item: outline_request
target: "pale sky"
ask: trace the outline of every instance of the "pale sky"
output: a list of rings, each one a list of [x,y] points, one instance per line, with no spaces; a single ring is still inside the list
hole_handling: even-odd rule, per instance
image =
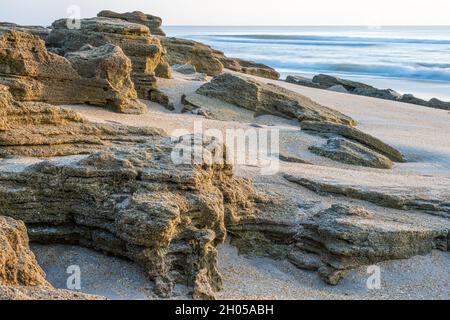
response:
[[[77,5],[81,10],[81,17],[94,17],[99,10],[108,9],[121,12],[139,10],[162,17],[165,25],[450,25],[450,0],[41,0],[37,1],[25,0],[0,0],[0,21],[15,22],[21,24],[30,24],[49,25],[58,18],[68,17],[67,9],[72,5]]]

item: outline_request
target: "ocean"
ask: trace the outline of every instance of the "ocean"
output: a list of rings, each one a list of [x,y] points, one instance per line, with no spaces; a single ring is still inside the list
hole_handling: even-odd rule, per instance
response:
[[[208,44],[224,52],[229,56],[255,61],[266,64],[278,70],[283,77],[296,74],[311,77],[316,74],[323,73],[363,82],[382,88],[390,88],[403,93],[412,93],[419,97],[426,99],[434,97],[450,101],[450,26],[390,27],[323,26],[273,27],[253,27],[169,26],[163,27],[169,36],[188,38]]]

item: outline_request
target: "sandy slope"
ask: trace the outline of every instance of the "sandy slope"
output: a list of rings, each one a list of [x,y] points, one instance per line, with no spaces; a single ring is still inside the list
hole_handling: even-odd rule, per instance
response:
[[[91,121],[132,125],[158,127],[173,135],[181,134],[177,129],[184,128],[191,132],[196,124],[200,122],[204,129],[212,128],[224,131],[229,128],[251,128],[270,125],[280,129],[281,149],[314,163],[316,165],[281,163],[280,172],[274,177],[260,177],[258,168],[250,166],[236,166],[236,174],[254,178],[257,185],[279,179],[283,173],[298,174],[309,177],[332,179],[343,184],[357,184],[363,187],[406,188],[412,186],[428,195],[450,199],[450,112],[401,103],[308,88],[278,81],[262,80],[275,83],[308,96],[320,103],[338,110],[356,119],[359,123],[359,128],[400,149],[408,159],[408,163],[398,164],[391,170],[368,169],[346,165],[312,155],[306,148],[315,138],[301,132],[297,123],[267,116],[252,118],[246,110],[241,110],[244,122],[207,120],[198,116],[170,112],[160,106],[148,102],[149,112],[143,115],[126,115],[113,113],[104,109],[86,106],[65,106],[80,112]],[[286,262],[278,262],[267,259],[249,259],[239,256],[231,246],[225,245],[220,250],[220,266],[225,282],[225,290],[218,295],[221,299],[233,298],[342,299],[363,298],[433,298],[448,299],[450,284],[448,278],[450,261],[447,253],[436,252],[426,257],[418,257],[405,261],[396,261],[380,264],[384,271],[384,289],[376,292],[368,292],[364,285],[367,278],[365,267],[356,270],[338,287],[333,288],[323,285],[315,274],[298,270]],[[64,286],[61,270],[55,271],[74,259],[87,265],[89,275],[86,292],[105,294],[113,298],[154,298],[149,289],[150,284],[131,266],[125,262],[102,256],[83,249],[54,246],[50,247],[35,247],[38,256],[51,281],[57,286]],[[185,77],[177,76],[171,80],[160,79],[160,88],[170,95],[179,110],[181,93],[192,94],[203,82],[191,81]],[[327,203],[327,198],[320,197],[300,188],[296,191],[320,202]],[[105,261],[109,267],[108,273],[91,265],[104,266]],[[428,219],[424,214],[411,212],[412,217]],[[179,288],[179,295],[184,296],[183,289]],[[282,193],[285,187],[281,183],[279,187]],[[395,211],[390,211],[389,215],[396,215]],[[236,117],[235,109],[232,117]]]

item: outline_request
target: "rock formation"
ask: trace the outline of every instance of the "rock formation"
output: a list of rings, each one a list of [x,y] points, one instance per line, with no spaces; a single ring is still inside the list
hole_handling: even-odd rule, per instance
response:
[[[45,274],[38,265],[36,260],[28,245],[28,237],[26,228],[23,222],[7,217],[0,216],[0,285],[5,286],[49,286],[49,284],[45,279]]]
[[[355,128],[337,123],[327,122],[305,121],[301,123],[302,130],[314,133],[335,136],[341,136],[356,141],[385,156],[391,160],[397,162],[405,162],[404,156],[397,150],[378,139]]]
[[[51,300],[100,299],[102,298],[63,290],[55,290],[45,279],[45,274],[39,266],[34,255],[29,248],[27,231],[24,223],[13,219],[9,217],[0,216],[0,300],[34,300],[38,299]]]
[[[16,31],[12,31],[3,34],[0,38],[0,83],[8,86],[15,99],[23,101],[41,101],[56,104],[74,104],[85,103],[108,107],[118,112],[129,113],[143,113],[147,107],[138,101],[136,92],[130,78],[131,68],[130,60],[123,53],[119,47],[108,45],[99,48],[83,47],[81,52],[72,53],[67,59],[47,51],[44,42],[36,36]]]
[[[269,114],[291,119],[297,119],[301,122],[308,120],[319,121],[328,121],[348,125],[356,125],[355,121],[337,111],[333,110],[321,105],[302,95],[271,84],[267,84],[254,80],[226,73],[217,77],[197,90],[198,94],[217,99],[230,103],[255,112],[258,114]]]
[[[313,146],[310,149],[313,153],[344,163],[355,165],[385,169],[390,169],[393,165],[392,161],[386,157],[358,143],[342,138],[330,138],[326,144]]]
[[[124,20],[131,23],[135,23],[147,26],[149,28],[152,35],[165,36],[165,34],[161,28],[162,22],[162,18],[154,16],[138,11],[123,13],[117,13],[109,10],[105,10],[98,13],[98,17],[112,18],[117,19]]]
[[[319,262],[316,266],[310,265],[312,269],[317,269],[320,275],[327,283],[335,285],[346,275],[349,270],[361,265],[371,265],[385,260],[406,259],[418,255],[428,254],[434,249],[448,250],[447,242],[449,229],[442,229],[407,223],[398,222],[394,220],[383,219],[360,207],[334,205],[330,208],[322,211],[303,222],[302,227],[296,237],[296,248],[300,249],[304,255],[317,255],[319,259],[313,261]]]
[[[6,32],[13,31],[18,31],[31,34],[37,36],[43,40],[46,41],[47,38],[50,33],[51,29],[39,26],[23,26],[12,23],[4,22],[0,22],[0,35]]]
[[[154,36],[151,35],[149,28],[143,25],[131,23],[119,19],[101,18],[92,18],[88,19],[81,19],[80,24],[80,29],[68,29],[66,19],[57,20],[52,25],[52,29],[47,42],[48,46],[57,50],[60,54],[64,54],[80,50],[84,46],[88,44],[95,47],[111,44],[119,46],[131,61],[132,69],[131,77],[140,98],[147,99],[150,91],[156,89],[156,84],[155,71],[161,63],[164,52],[159,40]]]
[[[372,97],[387,100],[397,101],[446,110],[450,110],[450,102],[445,102],[435,98],[428,101],[418,98],[411,94],[405,94],[403,95],[391,89],[381,89],[359,82],[344,79],[328,75],[321,74],[315,76],[311,79],[299,76],[289,76],[286,78],[286,82],[309,87],[328,90],[348,93],[358,95]]]
[[[325,186],[335,185],[338,190],[338,183],[322,175],[314,176],[315,186],[323,185],[323,188],[308,185],[308,172],[302,177],[284,175],[294,185],[283,185],[276,180],[259,179],[255,184],[260,196],[257,215],[243,216],[227,223],[228,232],[233,236],[231,243],[239,248],[240,252],[252,256],[265,256],[275,259],[287,259],[301,269],[317,271],[324,281],[333,285],[338,284],[351,269],[366,265],[372,265],[382,261],[410,258],[414,256],[428,254],[433,250],[450,251],[450,222],[444,212],[450,209],[445,207],[445,199],[449,199],[447,190],[442,190],[440,207],[436,196],[434,201],[427,201],[422,187],[418,186],[417,191],[399,190],[387,184],[377,189],[369,184],[365,185],[367,177],[363,175],[360,187],[352,186],[368,196],[364,200],[373,201],[378,206],[349,204],[346,197],[353,198],[351,186],[342,186],[340,190],[348,190],[339,193],[340,197],[328,197],[328,192],[336,194]],[[305,187],[318,193],[319,197],[309,195],[301,187]],[[361,176],[358,170],[355,177]],[[395,198],[398,205],[393,204]],[[303,197],[297,197],[300,192]],[[432,190],[434,195],[437,190]]]
[[[226,68],[235,71],[252,75],[273,79],[278,79],[280,75],[273,69],[265,65],[233,58],[226,57],[223,52],[216,50],[205,44],[191,40],[177,38],[161,37],[161,42],[167,52],[167,56],[168,62],[172,65],[180,65],[189,64],[194,66],[197,72],[205,73],[210,76],[217,76]]]
[[[251,210],[252,189],[248,182],[234,177],[230,166],[224,164],[226,155],[221,144],[212,140],[199,141],[205,147],[201,161],[192,161],[190,154],[185,163],[177,163],[173,157],[193,143],[192,137],[183,137],[177,142],[155,130],[144,128],[133,128],[91,124],[74,113],[53,106],[21,104],[13,101],[7,90],[2,88],[0,98],[0,109],[3,121],[0,139],[3,156],[11,157],[21,155],[47,157],[56,156],[60,157],[21,163],[21,159],[14,159],[12,167],[7,164],[0,167],[0,211],[8,216],[23,220],[28,226],[31,240],[44,243],[66,243],[82,245],[134,260],[145,268],[150,278],[156,282],[156,292],[164,297],[170,295],[175,282],[179,282],[194,287],[194,298],[211,298],[221,286],[221,279],[217,269],[217,246],[225,239],[225,217],[238,216]]]

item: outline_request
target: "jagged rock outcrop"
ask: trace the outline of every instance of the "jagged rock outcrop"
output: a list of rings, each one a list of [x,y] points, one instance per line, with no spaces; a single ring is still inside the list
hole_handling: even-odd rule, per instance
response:
[[[341,162],[354,165],[386,169],[392,168],[393,164],[388,158],[360,144],[343,138],[331,138],[324,144],[316,145],[309,148],[313,153]]]
[[[309,132],[333,137],[340,136],[356,141],[385,156],[391,160],[397,162],[405,162],[404,156],[397,150],[378,139],[359,130],[346,125],[339,124],[339,123],[311,121],[303,121],[301,124],[302,130]]]
[[[66,19],[57,20],[52,25],[52,30],[48,38],[47,43],[49,47],[56,49],[62,54],[78,51],[87,44],[96,47],[102,46],[106,44],[112,44],[120,47],[126,55],[131,60],[132,68],[132,79],[139,97],[143,99],[147,99],[150,91],[156,89],[156,84],[155,71],[160,64],[164,55],[164,51],[158,38],[151,35],[149,28],[140,24],[131,23],[118,19],[104,18],[96,17],[98,18],[81,19],[79,29],[68,29]]]
[[[302,95],[271,84],[267,84],[254,80],[227,73],[215,77],[211,82],[204,85],[197,90],[197,94],[221,100],[255,112],[258,114],[269,114],[291,119],[297,119],[301,122],[308,120],[319,121],[328,121],[346,125],[356,125],[355,121],[341,113],[321,105]]]
[[[2,156],[16,156],[21,155],[46,157],[61,156],[45,160],[22,161],[17,157],[12,163],[7,160],[0,167],[0,211],[8,216],[23,220],[28,226],[31,240],[44,243],[63,243],[78,244],[130,259],[142,265],[156,284],[156,292],[164,297],[170,295],[176,281],[194,287],[194,298],[211,298],[221,286],[221,279],[217,269],[217,246],[226,236],[225,217],[236,216],[252,211],[252,188],[249,182],[234,177],[231,166],[227,165],[223,146],[214,140],[200,140],[200,145],[205,147],[200,161],[190,156],[179,162],[180,151],[192,146],[193,137],[182,137],[177,141],[165,136],[158,130],[91,124],[74,113],[53,106],[17,104],[4,89],[0,98],[0,112],[4,121],[0,137]]]
[[[0,300],[37,300],[35,299],[50,300],[103,299],[99,297],[61,290],[54,289],[45,279],[45,274],[38,264],[34,256],[29,247],[29,241],[27,231],[24,223],[13,219],[9,217],[0,216]]]
[[[221,73],[223,69],[223,65],[218,57],[221,53],[221,52],[201,43],[191,40],[168,37],[160,37],[161,43],[167,52],[167,59],[170,65],[178,65],[189,64],[194,66],[197,72],[204,73],[211,76],[215,76]]]
[[[139,24],[148,27],[152,35],[158,35],[167,54],[165,62],[171,65],[178,65],[189,64],[194,65],[198,72],[204,73],[210,76],[215,76],[221,73],[224,68],[243,73],[273,79],[279,79],[280,75],[277,71],[263,64],[245,60],[226,57],[223,52],[214,49],[209,46],[199,42],[185,39],[166,37],[161,28],[162,22],[161,18],[146,14],[138,11],[125,13],[122,14],[110,11],[102,11],[97,16],[101,18],[109,18],[118,19],[132,23]],[[163,69],[167,71],[166,64],[159,66],[158,71],[160,77],[171,78],[165,73],[160,71]]]
[[[296,75],[290,75],[286,77],[286,82],[299,85],[315,88],[322,89],[326,89],[320,85],[313,82],[312,79]]]
[[[159,90],[154,90],[150,92],[149,100],[153,102],[155,102],[163,106],[167,109],[171,111],[174,111],[175,109],[173,102],[171,102],[169,96],[161,91]]]
[[[131,66],[130,61],[123,53],[119,47],[108,45],[99,48],[83,47],[82,51],[71,54],[67,59],[47,51],[44,42],[37,37],[23,32],[12,31],[3,34],[0,38],[0,84],[8,86],[15,99],[23,101],[41,101],[56,104],[74,104],[85,103],[108,107],[118,112],[129,113],[143,113],[146,109],[145,105],[138,101],[136,92],[130,78]]]
[[[263,64],[227,57],[222,52],[202,43],[191,40],[167,37],[161,37],[161,42],[167,52],[168,62],[172,65],[180,65],[189,64],[194,66],[197,72],[205,73],[210,76],[217,76],[226,68],[235,71],[252,75],[273,79],[279,79],[279,73],[275,70]]]
[[[254,62],[236,58],[230,58],[225,56],[220,58],[220,60],[224,66],[224,68],[234,71],[250,75],[276,80],[280,79],[280,74],[276,70],[261,63]]]
[[[45,274],[39,266],[34,255],[29,248],[27,231],[24,223],[8,217],[0,216],[0,286],[49,286],[49,284],[45,279]]]
[[[0,85],[0,157],[5,157],[13,155],[41,157],[50,157],[67,155],[84,154],[96,151],[114,142],[118,143],[122,140],[132,141],[133,137],[139,141],[139,136],[149,136],[161,134],[160,131],[149,128],[134,128],[114,127],[103,125],[94,125],[88,122],[75,112],[43,103],[27,103],[14,101],[7,87]]]
[[[126,22],[141,24],[147,26],[150,30],[151,34],[154,35],[165,36],[165,34],[161,28],[162,23],[162,19],[159,17],[151,15],[138,11],[129,12],[125,13],[117,13],[109,10],[105,10],[98,13],[97,16],[100,17],[111,18],[123,20],[128,21]]]
[[[2,22],[0,22],[0,35],[6,32],[13,31],[13,30],[27,33],[35,35],[39,37],[43,40],[46,41],[47,38],[50,33],[51,29],[39,26],[24,26],[18,25],[14,23]]]

